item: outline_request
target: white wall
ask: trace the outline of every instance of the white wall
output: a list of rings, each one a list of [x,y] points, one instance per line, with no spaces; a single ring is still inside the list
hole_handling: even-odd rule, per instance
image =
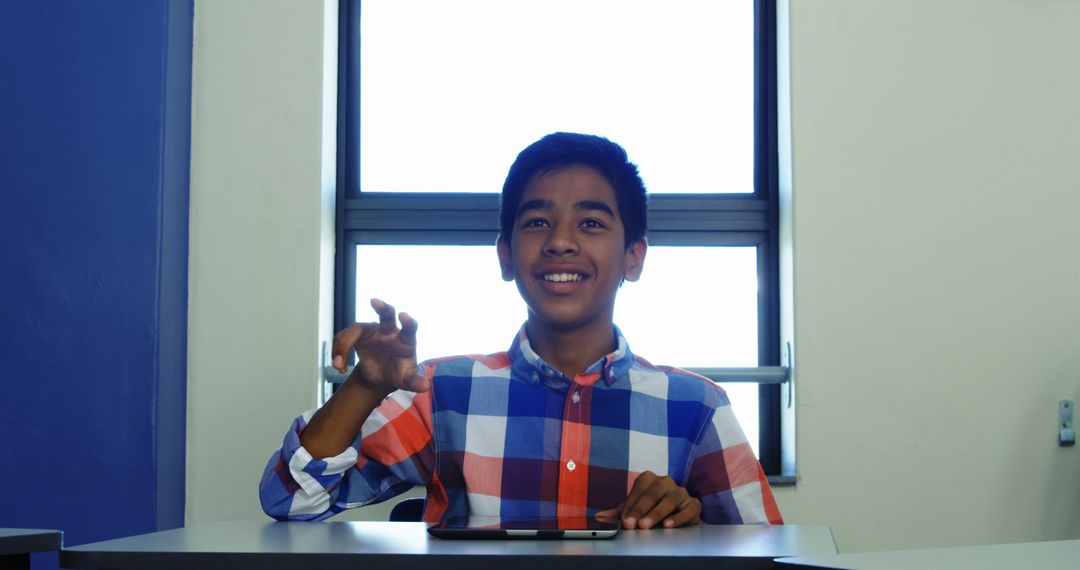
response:
[[[790,13],[791,133],[790,207],[794,307],[786,316],[796,355],[799,486],[776,490],[787,521],[831,525],[843,551],[1080,537],[1080,450],[1056,446],[1056,403],[1060,398],[1080,399],[1080,224],[1071,219],[1079,209],[1080,75],[1074,72],[1080,41],[1071,28],[1080,18],[1080,3],[1048,0],[795,1]],[[326,196],[334,181],[325,172],[325,90],[333,75],[324,69],[324,24],[337,2],[276,0],[217,2],[197,1],[193,124],[188,473],[188,522],[261,517],[254,488],[265,461],[293,414],[313,403],[318,339],[330,336],[325,299],[328,221]]]
[[[331,335],[334,163],[335,150],[337,1],[331,0],[196,0],[193,79],[187,474],[187,523],[263,517],[257,498],[257,485],[262,469],[294,415],[315,405],[319,342]]]
[[[791,1],[790,24],[795,346],[797,374],[798,487],[778,490],[780,503],[788,522],[831,524],[843,551],[1080,537],[1080,449],[1057,447],[1055,424],[1059,398],[1080,399],[1080,108],[1080,74],[1078,70],[1080,3],[1046,0],[795,1]]]

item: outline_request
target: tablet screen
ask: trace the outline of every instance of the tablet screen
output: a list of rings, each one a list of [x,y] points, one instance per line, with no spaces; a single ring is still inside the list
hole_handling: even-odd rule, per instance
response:
[[[543,539],[576,538],[612,538],[617,534],[619,527],[619,520],[598,520],[592,517],[575,517],[544,519],[525,519],[490,517],[451,517],[427,528],[430,534],[442,538],[520,538]]]

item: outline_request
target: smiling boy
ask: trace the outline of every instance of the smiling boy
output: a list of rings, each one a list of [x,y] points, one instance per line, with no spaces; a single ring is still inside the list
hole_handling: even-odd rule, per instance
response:
[[[356,350],[360,360],[346,382],[321,409],[299,416],[265,470],[259,493],[265,513],[279,519],[322,519],[348,508],[384,501],[416,485],[426,486],[425,522],[453,516],[496,516],[526,519],[593,516],[622,518],[624,528],[674,527],[700,523],[781,523],[781,517],[770,489],[722,390],[709,380],[678,369],[654,366],[634,355],[613,321],[615,296],[623,281],[639,279],[646,255],[647,199],[642,181],[621,147],[601,137],[555,132],[520,152],[503,186],[497,253],[504,280],[513,280],[528,307],[528,318],[507,352],[484,356],[458,356],[416,363],[417,321],[380,300],[371,301],[380,322],[353,325],[334,336],[334,366],[343,372],[349,351]]]

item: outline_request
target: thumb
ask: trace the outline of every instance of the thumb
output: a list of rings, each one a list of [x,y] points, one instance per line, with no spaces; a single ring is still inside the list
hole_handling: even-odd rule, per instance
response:
[[[597,512],[594,516],[597,518],[605,517],[603,518],[615,518],[620,516],[622,511],[623,505],[621,502],[620,504],[613,508]]]
[[[427,392],[430,388],[430,381],[427,377],[417,374],[407,381],[406,390],[418,393]]]

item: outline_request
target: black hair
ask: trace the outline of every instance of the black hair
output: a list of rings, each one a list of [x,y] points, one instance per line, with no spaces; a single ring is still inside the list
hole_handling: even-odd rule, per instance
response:
[[[504,240],[510,241],[518,207],[526,187],[535,175],[565,166],[580,165],[591,167],[601,174],[614,190],[620,216],[625,229],[625,248],[646,236],[648,206],[646,189],[635,164],[629,160],[626,151],[619,145],[601,136],[562,132],[557,132],[545,136],[522,150],[510,168],[502,189],[500,204],[500,230]]]

